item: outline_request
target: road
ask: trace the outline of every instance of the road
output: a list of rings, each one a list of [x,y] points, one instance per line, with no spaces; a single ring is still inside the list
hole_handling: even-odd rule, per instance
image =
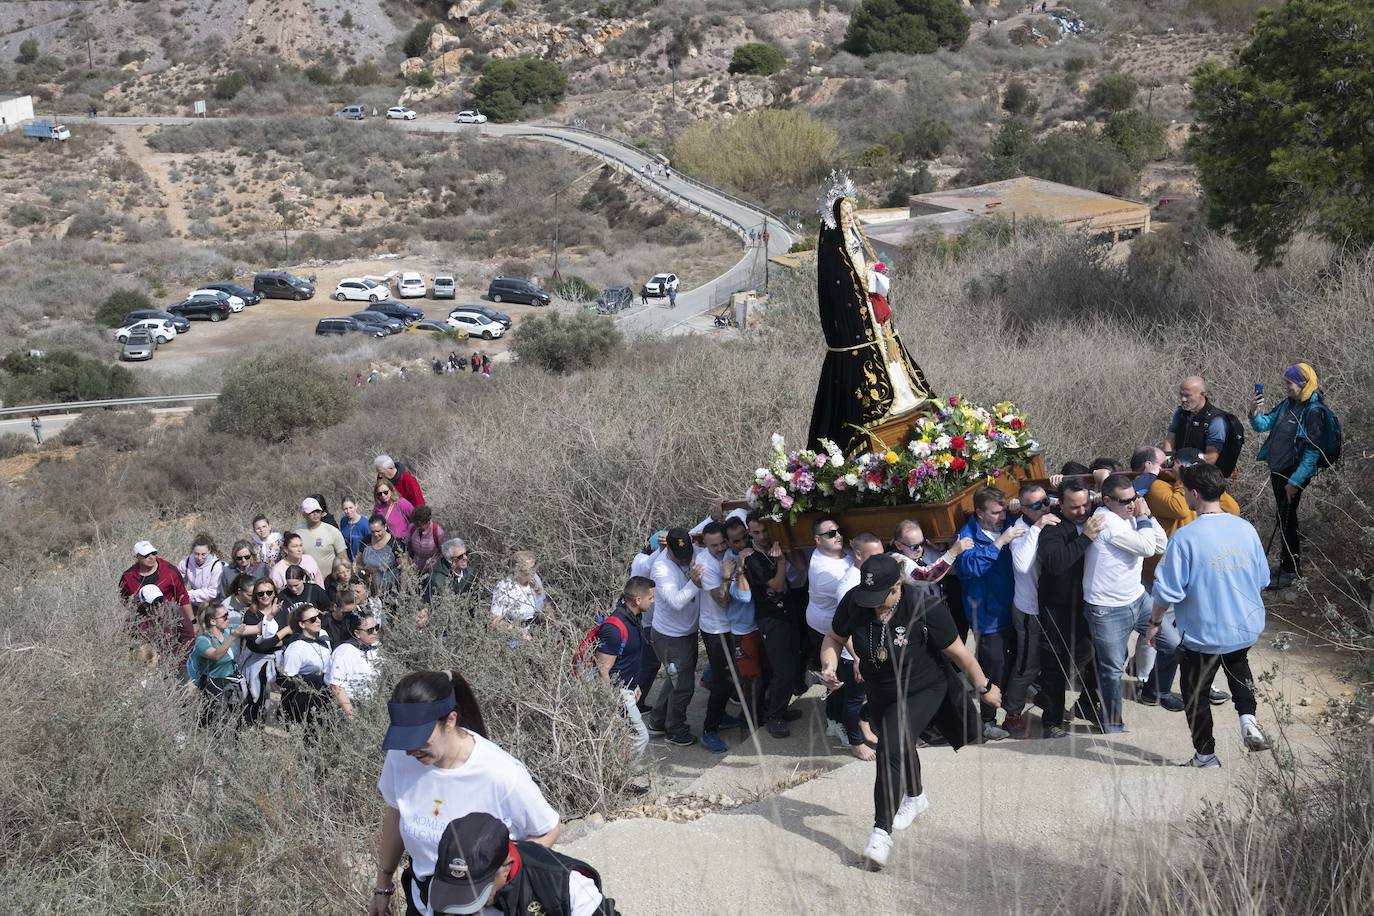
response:
[[[586,131],[546,124],[457,124],[444,115],[388,123],[400,129],[441,133],[476,133],[494,139],[524,139],[553,144],[621,166],[624,173],[678,208],[718,222],[737,235],[745,246],[743,257],[729,270],[712,281],[678,294],[676,308],[668,309],[665,303],[633,310],[620,318],[621,328],[630,334],[676,334],[711,328],[711,319],[705,313],[724,305],[732,292],[756,287],[761,281],[765,259],[759,248],[747,246],[744,233],[769,227],[769,253],[785,252],[797,237],[786,225],[750,203],[671,172],[668,177],[647,174],[645,168],[660,165],[657,159],[615,139]],[[162,126],[195,123],[206,119],[174,116],[88,117],[68,114],[64,121],[79,131],[79,124],[92,122],[108,126]]]
[[[79,413],[46,414],[42,416],[42,432],[45,439],[56,435],[83,415]],[[33,435],[29,417],[20,417],[12,419],[0,420],[0,434],[17,433],[28,436]],[[164,408],[151,408],[150,414],[173,414],[190,412],[195,408],[190,405]]]

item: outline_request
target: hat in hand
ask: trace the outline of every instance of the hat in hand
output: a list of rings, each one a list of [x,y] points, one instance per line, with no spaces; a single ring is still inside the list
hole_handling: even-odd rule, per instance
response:
[[[450,821],[444,830],[438,845],[436,867],[429,888],[429,905],[434,913],[477,914],[487,905],[497,874],[509,855],[511,846],[508,829],[502,821],[487,813],[475,812]]]

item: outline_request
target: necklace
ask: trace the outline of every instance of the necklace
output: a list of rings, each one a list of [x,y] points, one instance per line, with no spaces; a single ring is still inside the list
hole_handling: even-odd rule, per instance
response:
[[[870,659],[879,664],[887,663],[889,656],[889,652],[886,645],[887,637],[887,617],[881,621],[881,629],[875,641],[873,634],[873,620],[869,624],[870,652]]]

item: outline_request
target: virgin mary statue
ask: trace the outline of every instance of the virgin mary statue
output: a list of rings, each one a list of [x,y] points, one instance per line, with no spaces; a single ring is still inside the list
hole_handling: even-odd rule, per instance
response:
[[[821,223],[818,242],[818,305],[827,351],[820,374],[809,431],[809,448],[819,448],[822,438],[833,441],[848,455],[868,447],[864,429],[915,413],[933,394],[922,372],[909,355],[893,327],[887,301],[888,286],[885,266],[876,258],[856,218],[853,184],[847,177],[833,172],[821,199]]]

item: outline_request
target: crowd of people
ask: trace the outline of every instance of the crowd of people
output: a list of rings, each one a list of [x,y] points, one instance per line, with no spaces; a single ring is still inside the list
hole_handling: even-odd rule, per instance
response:
[[[1265,627],[1262,590],[1288,587],[1301,568],[1297,504],[1329,451],[1331,415],[1310,366],[1299,364],[1285,374],[1288,397],[1266,413],[1259,385],[1249,411],[1251,429],[1269,433],[1258,454],[1273,478],[1281,562],[1271,575],[1264,545],[1228,490],[1238,450],[1230,418],[1210,404],[1203,379],[1185,379],[1163,445],[1137,448],[1127,461],[1070,462],[1046,481],[1025,481],[1014,498],[991,486],[975,492],[970,518],[950,544],[932,545],[915,519],[899,522],[886,542],[873,532],[846,533],[834,516],[815,519],[810,549],[782,549],[762,515],[742,509],[650,535],[613,607],[588,635],[598,675],[619,692],[637,756],[660,734],[668,744],[726,752],[725,730],[757,727],[782,740],[803,713],[795,702],[815,684],[825,686],[825,733],[874,766],[874,825],[861,855],[875,868],[887,863],[894,836],[928,808],[918,747],[1031,737],[1027,707],[1039,706],[1041,738],[1064,739],[1075,717],[1107,735],[1124,731],[1126,698],[1185,714],[1194,751],[1186,767],[1219,768],[1211,706],[1233,701],[1244,747],[1265,750],[1247,653]],[[223,561],[209,535],[199,535],[176,567],[141,540],[119,585],[143,642],[189,653],[188,673],[206,694],[206,716],[264,722],[276,686],[287,722],[307,722],[331,703],[347,715],[374,690],[389,595],[411,586],[426,596],[469,593],[474,581],[466,545],[435,522],[413,471],[378,455],[371,513],[346,498],[337,520],[317,493],[301,501],[302,526],[280,533],[261,515]],[[388,910],[403,852],[411,859],[400,884],[409,912],[516,912],[538,900],[548,912],[614,913],[591,866],[546,851],[558,837],[559,820],[521,764],[488,740],[476,700],[458,674],[423,672],[404,677],[392,693],[380,788],[385,802],[373,913]],[[527,640],[550,610],[534,554],[520,552],[491,595],[492,621]],[[697,686],[708,691],[698,739],[687,719]],[[1212,686],[1220,672],[1230,693]]]
[[[432,374],[440,376],[469,370],[475,375],[479,374],[484,378],[490,378],[492,374],[492,357],[483,351],[473,351],[470,357],[463,356],[452,350],[446,359],[441,360],[437,357],[431,358],[430,367]],[[361,371],[355,372],[352,381],[354,387],[375,384],[382,380],[381,370],[374,365],[365,376]],[[407,368],[403,365],[396,369],[396,378],[402,382],[407,379]]]

